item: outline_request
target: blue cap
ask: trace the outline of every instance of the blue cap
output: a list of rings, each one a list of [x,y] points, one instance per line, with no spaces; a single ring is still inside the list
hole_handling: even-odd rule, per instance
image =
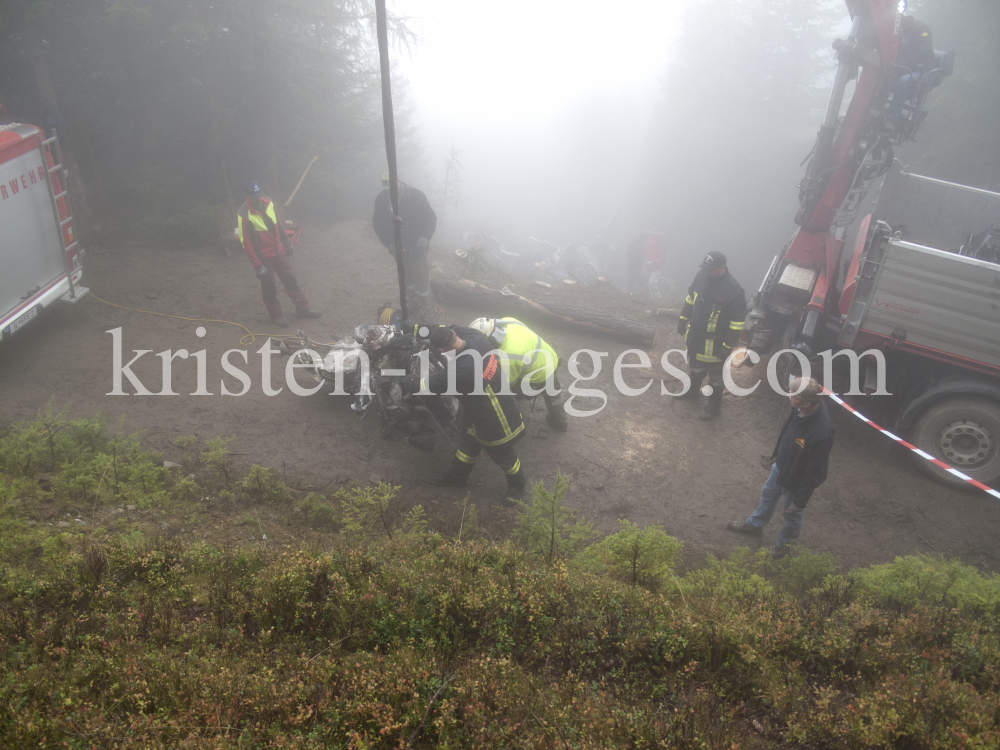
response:
[[[261,188],[258,182],[254,180],[249,180],[246,186],[246,194],[251,196],[258,194],[262,192]]]

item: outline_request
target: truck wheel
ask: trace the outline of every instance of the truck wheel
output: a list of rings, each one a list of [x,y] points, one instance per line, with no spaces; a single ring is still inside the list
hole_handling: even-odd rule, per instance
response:
[[[910,431],[911,442],[937,459],[986,485],[992,485],[1000,480],[1000,403],[983,398],[959,397],[936,403],[923,412]],[[956,487],[971,487],[968,483],[929,461],[917,457],[921,470],[946,484]]]

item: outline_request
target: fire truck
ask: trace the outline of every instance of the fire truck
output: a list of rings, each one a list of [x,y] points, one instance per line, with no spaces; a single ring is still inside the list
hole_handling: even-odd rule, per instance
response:
[[[61,162],[56,136],[46,138],[40,129],[32,125],[14,123],[0,126],[0,338],[7,338],[33,319],[46,307],[57,301],[76,302],[89,291],[79,284],[82,274],[81,260],[82,252],[75,237],[65,172]]]
[[[781,346],[778,371],[791,376],[807,360],[811,366],[834,360],[843,366],[853,354],[860,365],[860,381],[851,392],[868,403],[861,410],[876,411],[913,444],[950,467],[951,471],[920,458],[920,468],[947,484],[967,486],[957,471],[990,486],[1000,482],[1000,194],[909,173],[895,158],[895,149],[913,139],[926,115],[926,95],[952,72],[953,54],[934,51],[934,62],[925,66],[910,89],[897,85],[911,70],[898,65],[902,20],[898,0],[847,0],[853,26],[848,39],[833,42],[839,63],[831,99],[800,189],[796,233],[772,263],[751,302],[744,333],[750,348],[761,353]],[[873,350],[882,355],[884,368],[873,355],[857,357]],[[845,109],[844,98],[853,80],[853,94]]]

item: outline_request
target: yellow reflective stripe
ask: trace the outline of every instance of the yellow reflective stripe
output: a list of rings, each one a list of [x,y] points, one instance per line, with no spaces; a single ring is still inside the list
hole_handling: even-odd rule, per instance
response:
[[[519,459],[517,459],[514,465],[511,469],[505,470],[505,473],[509,475],[514,475],[519,472],[521,467]]]
[[[688,304],[694,305],[696,301],[698,294],[697,292],[689,293],[685,301]]]
[[[456,458],[465,463],[470,464],[474,464],[478,457],[471,457],[464,453],[460,450],[456,450]]]
[[[743,330],[745,323],[742,319],[741,321],[731,321],[729,326],[731,330]]]
[[[483,441],[477,437],[477,439],[481,445],[490,446],[501,445],[511,440],[523,431],[524,427],[523,423],[508,436],[496,441]]]
[[[511,434],[510,428],[508,422],[501,406],[493,391],[491,386],[487,385],[485,390],[501,423],[505,435],[508,436]]]
[[[720,358],[712,356],[708,356],[700,354],[696,355],[697,361],[709,363],[723,362]]]
[[[710,316],[707,328],[707,332],[711,333],[716,331],[717,323],[721,310],[717,308],[713,308],[713,310]]]
[[[714,339],[707,339],[706,341],[704,355],[711,358],[715,359],[714,354]]]

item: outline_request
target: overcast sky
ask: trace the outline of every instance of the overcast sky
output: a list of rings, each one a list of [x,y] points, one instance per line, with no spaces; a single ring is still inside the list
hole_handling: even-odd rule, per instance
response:
[[[391,12],[409,19],[408,24],[422,39],[409,53],[396,58],[400,71],[411,83],[411,92],[421,112],[430,119],[456,122],[525,123],[548,119],[566,107],[594,92],[617,91],[642,84],[661,73],[678,16],[688,0],[618,0],[614,3],[585,0],[390,0]]]

